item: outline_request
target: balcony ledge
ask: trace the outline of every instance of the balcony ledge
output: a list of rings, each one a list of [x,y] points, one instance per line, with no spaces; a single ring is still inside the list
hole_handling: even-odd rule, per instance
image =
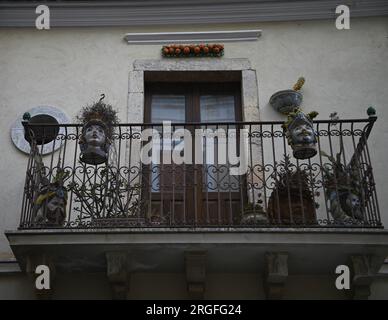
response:
[[[335,267],[341,264],[348,264],[350,255],[356,254],[373,255],[383,262],[388,253],[388,230],[363,229],[293,228],[232,229],[224,228],[213,229],[205,228],[178,228],[174,229],[164,228],[137,229],[105,229],[75,230],[51,229],[7,231],[6,235],[13,251],[23,271],[28,255],[41,254],[50,255],[54,260],[58,269],[64,272],[84,271],[89,272],[103,272],[106,267],[105,253],[111,251],[125,251],[131,256],[130,272],[184,272],[184,252],[194,250],[207,251],[207,267],[209,272],[262,272],[265,252],[289,252],[289,274],[334,274]]]

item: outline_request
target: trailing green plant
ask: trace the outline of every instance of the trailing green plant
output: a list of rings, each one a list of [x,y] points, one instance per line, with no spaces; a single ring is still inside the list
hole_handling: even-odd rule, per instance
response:
[[[79,184],[75,182],[70,182],[67,189],[75,194],[75,203],[79,203],[79,206],[74,208],[75,211],[80,212],[83,219],[96,218],[125,218],[132,217],[138,213],[143,202],[140,196],[142,187],[140,183],[132,184],[128,183],[125,179],[121,178],[116,169],[108,165],[101,173],[102,179],[100,183],[87,183]]]
[[[341,158],[342,150],[334,157],[329,155],[323,151],[321,151],[321,156],[328,158],[332,165],[324,165],[323,168],[324,185],[327,191],[343,190],[347,190],[353,193],[353,194],[360,195],[361,187],[360,179],[358,171],[356,167],[350,165],[346,165],[341,162]]]
[[[307,173],[306,169],[302,169],[299,167],[292,171],[292,167],[295,166],[290,160],[290,156],[287,154],[284,155],[284,160],[281,161],[280,166],[285,169],[277,173],[275,180],[275,184],[279,192],[286,192],[290,189],[291,190],[295,190],[300,191],[306,195],[312,198],[312,195],[309,184],[310,184],[309,177],[308,173]]]
[[[368,197],[368,183],[364,179],[362,182],[358,166],[352,161],[348,165],[341,163],[341,155],[343,151],[343,147],[341,143],[341,151],[334,157],[329,155],[321,151],[321,155],[328,158],[332,165],[326,163],[323,167],[323,178],[326,195],[330,203],[330,212],[335,221],[343,223],[351,223],[351,224],[363,222],[365,218],[364,208]]]

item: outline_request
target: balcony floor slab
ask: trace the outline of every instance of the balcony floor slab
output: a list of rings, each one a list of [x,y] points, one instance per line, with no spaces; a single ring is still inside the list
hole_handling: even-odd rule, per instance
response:
[[[377,229],[323,228],[249,228],[245,229],[223,228],[133,228],[129,229],[44,229],[7,231],[6,235],[22,270],[25,270],[27,255],[46,254],[53,258],[58,270],[65,272],[102,272],[106,270],[105,252],[119,251],[128,253],[130,257],[129,272],[184,272],[184,252],[189,251],[207,251],[207,272],[263,272],[265,252],[287,252],[289,256],[289,274],[334,274],[336,266],[340,264],[349,264],[350,255],[358,254],[373,255],[383,261],[388,255],[388,230]]]

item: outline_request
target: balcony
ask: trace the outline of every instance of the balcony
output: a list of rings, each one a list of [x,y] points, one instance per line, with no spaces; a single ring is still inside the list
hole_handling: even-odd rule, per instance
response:
[[[81,131],[80,124],[61,125],[54,139],[48,144],[43,143],[53,131],[54,125],[30,125],[40,136],[30,143],[34,146],[28,161],[22,209],[19,229],[43,229],[132,228],[232,228],[236,229],[293,227],[326,228],[340,227],[351,228],[382,228],[367,140],[376,118],[371,117],[367,119],[327,121],[321,120],[314,123],[318,138],[315,157],[304,160],[294,158],[281,122],[187,123],[171,124],[168,130],[161,124],[121,124],[115,127],[108,160],[100,164],[88,164],[81,161],[79,142]],[[65,210],[54,218],[54,213],[48,214],[50,201],[44,201],[45,195],[56,192],[55,187],[60,185]],[[145,164],[141,150],[147,144],[152,147],[153,157],[159,159]],[[157,136],[157,142],[151,142],[141,136],[145,129],[153,131]],[[60,150],[42,157],[43,147],[50,146],[54,149],[57,143],[61,145]],[[223,153],[228,156],[231,149],[237,150],[235,160],[220,161]],[[178,164],[174,160],[173,150],[180,150],[182,163]],[[183,129],[197,136],[189,141],[181,135]],[[192,153],[192,158],[187,161],[186,153]],[[245,159],[241,159],[244,147]]]
[[[294,158],[294,152],[288,144],[283,122],[183,123],[161,123],[121,124],[115,127],[107,159],[99,164],[88,164],[80,150],[81,126],[77,124],[55,125],[29,124],[26,128],[34,133],[31,137],[31,152],[27,166],[20,224],[18,230],[5,232],[22,270],[31,270],[30,265],[51,261],[59,272],[109,272],[112,261],[122,261],[111,256],[130,257],[130,262],[123,267],[127,272],[183,272],[198,264],[209,272],[262,272],[272,265],[272,257],[285,264],[290,275],[333,274],[337,265],[361,260],[368,277],[376,273],[388,253],[388,233],[383,230],[367,141],[377,117],[371,116],[365,119],[337,120],[320,120],[313,122],[317,134],[316,155],[304,160]],[[227,156],[227,161],[221,161],[223,150],[227,154],[232,149],[237,150],[235,159]],[[173,150],[182,150],[178,154],[187,161],[175,161]],[[190,150],[196,161],[185,159]],[[62,146],[51,154],[47,148],[54,148],[58,144]],[[190,133],[192,140],[186,138],[182,132]],[[275,279],[286,279],[283,274]]]

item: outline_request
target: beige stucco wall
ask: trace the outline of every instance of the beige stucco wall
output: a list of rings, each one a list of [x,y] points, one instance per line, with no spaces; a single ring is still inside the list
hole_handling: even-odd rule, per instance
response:
[[[81,107],[98,98],[101,93],[105,93],[109,102],[119,109],[122,121],[127,121],[128,74],[135,59],[160,59],[160,45],[128,45],[123,39],[124,33],[140,31],[165,31],[220,30],[220,26],[204,28],[186,26],[163,28],[86,28],[82,29],[62,28],[40,31],[33,29],[0,29],[0,125],[3,133],[0,137],[1,154],[0,173],[0,259],[10,257],[10,249],[4,234],[4,230],[17,228],[20,214],[25,169],[27,157],[13,146],[9,133],[10,124],[27,109],[40,105],[50,105],[63,109],[72,119]],[[268,102],[270,96],[277,90],[290,88],[298,76],[305,75],[307,82],[303,89],[305,110],[316,109],[322,118],[327,118],[331,112],[338,111],[342,118],[355,118],[364,117],[367,106],[372,105],[376,107],[379,118],[370,139],[370,148],[374,169],[383,223],[388,226],[386,183],[388,176],[385,163],[388,156],[387,142],[388,136],[388,115],[386,111],[388,67],[388,18],[351,19],[351,30],[337,31],[333,21],[321,21],[262,23],[246,25],[224,26],[225,29],[247,29],[258,28],[263,30],[262,38],[255,42],[225,43],[225,58],[248,58],[257,72],[259,93],[259,102],[262,120],[278,120],[283,118],[269,107]]]

